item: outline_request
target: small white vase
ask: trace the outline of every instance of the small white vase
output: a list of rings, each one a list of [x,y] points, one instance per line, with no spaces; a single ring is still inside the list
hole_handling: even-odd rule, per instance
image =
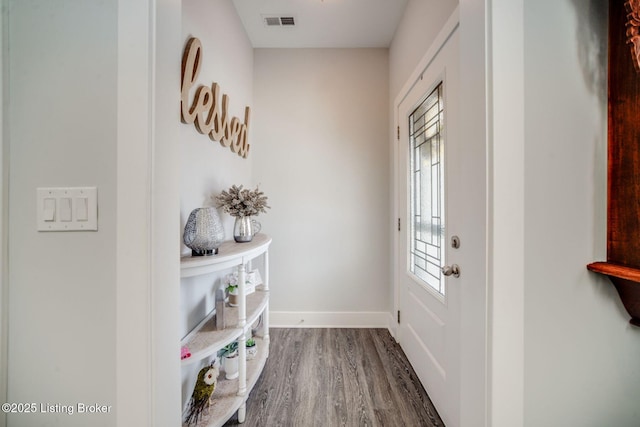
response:
[[[225,378],[229,380],[237,378],[239,376],[238,367],[238,361],[239,357],[237,352],[236,352],[230,357],[225,356],[223,359],[223,365],[225,372]]]

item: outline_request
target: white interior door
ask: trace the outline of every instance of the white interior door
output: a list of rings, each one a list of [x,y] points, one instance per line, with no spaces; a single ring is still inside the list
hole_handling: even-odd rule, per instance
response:
[[[464,280],[464,262],[461,251],[452,247],[451,241],[466,212],[463,199],[466,172],[460,168],[461,151],[459,133],[459,61],[458,30],[455,30],[435,56],[422,75],[398,107],[399,135],[397,191],[400,228],[397,251],[397,286],[400,321],[397,335],[398,340],[447,427],[459,426],[460,414],[460,288]],[[443,268],[459,266],[460,276],[443,274]],[[450,268],[446,273],[455,273],[455,268]],[[465,236],[459,235],[462,246]]]

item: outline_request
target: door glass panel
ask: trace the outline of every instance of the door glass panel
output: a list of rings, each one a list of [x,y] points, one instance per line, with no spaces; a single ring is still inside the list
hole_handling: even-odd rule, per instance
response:
[[[444,112],[441,82],[414,111],[409,117],[410,171],[410,271],[417,277],[435,291],[443,295],[445,291],[440,268],[444,265],[444,246],[445,230],[443,206],[444,188],[444,172],[443,167],[444,145],[442,130]]]

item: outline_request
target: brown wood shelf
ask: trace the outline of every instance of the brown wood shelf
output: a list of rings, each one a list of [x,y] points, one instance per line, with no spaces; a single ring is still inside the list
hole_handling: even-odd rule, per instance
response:
[[[640,145],[637,140],[640,129],[640,75],[637,71],[640,66],[639,58],[629,47],[630,40],[628,31],[629,19],[632,15],[627,9],[629,2],[609,1],[608,64],[608,76],[607,201],[607,251],[606,262],[593,262],[586,267],[591,271],[606,275],[614,285],[627,311],[631,316],[630,324],[640,327],[640,239],[637,238],[640,232],[640,220],[638,200],[640,196]],[[634,11],[638,7],[633,5]]]
[[[631,267],[608,262],[595,262],[586,266],[588,270],[608,276],[616,288],[619,294],[625,308],[631,316],[630,324],[640,327],[640,268]]]

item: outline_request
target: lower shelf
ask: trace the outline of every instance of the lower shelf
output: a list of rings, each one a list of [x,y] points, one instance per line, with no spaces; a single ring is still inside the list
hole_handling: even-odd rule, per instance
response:
[[[201,427],[219,427],[225,424],[242,405],[245,402],[263,370],[269,355],[269,342],[260,338],[254,337],[258,348],[258,351],[254,359],[247,361],[247,393],[243,396],[238,396],[238,379],[230,380],[225,379],[223,370],[218,378],[216,388],[213,394],[213,403],[207,413],[206,409],[200,421],[194,426]],[[188,425],[183,422],[183,427],[194,427]]]
[[[181,346],[188,346],[192,356],[181,361],[183,366],[198,362],[205,358],[213,355],[224,346],[242,334],[244,329],[238,326],[238,307],[226,307],[225,316],[228,325],[226,329],[217,331],[216,326],[215,312],[213,311],[181,341]],[[261,289],[247,296],[246,301],[246,319],[247,325],[253,324],[263,312],[268,303],[269,292]]]

